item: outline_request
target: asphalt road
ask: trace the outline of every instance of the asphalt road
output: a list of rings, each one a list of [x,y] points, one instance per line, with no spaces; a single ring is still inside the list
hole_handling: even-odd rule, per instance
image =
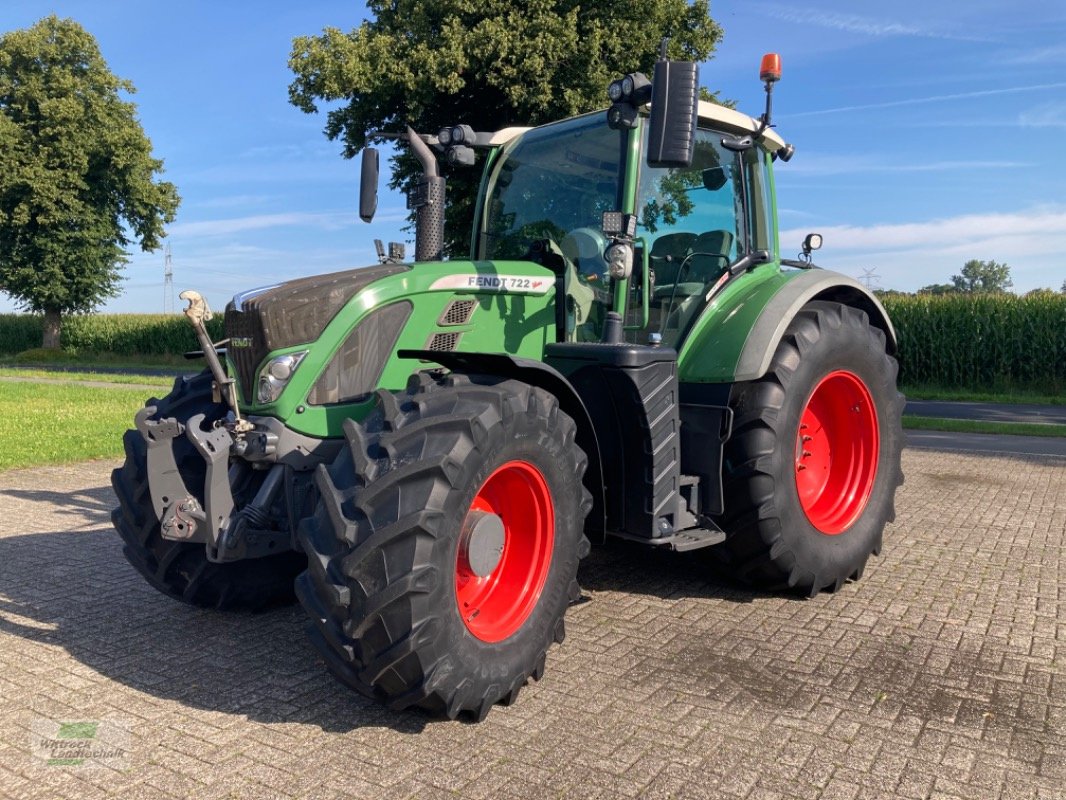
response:
[[[1041,437],[995,434],[987,434],[908,430],[905,432],[907,447],[914,448],[975,453],[1051,456],[1066,458],[1066,437]]]
[[[1066,425],[1066,406],[992,403],[907,400],[905,413],[911,415],[940,418],[963,419],[979,421],[1057,424]]]
[[[911,430],[905,432],[908,447],[974,453],[1004,453],[1016,455],[1036,455],[1066,457],[1066,438]],[[918,416],[1006,423],[1066,424],[1066,406],[910,400],[906,403],[905,414]]]

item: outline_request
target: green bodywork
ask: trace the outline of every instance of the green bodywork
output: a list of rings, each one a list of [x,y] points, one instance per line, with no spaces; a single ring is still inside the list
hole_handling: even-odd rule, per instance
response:
[[[462,333],[455,350],[466,352],[497,353],[543,361],[545,345],[556,340],[555,275],[535,262],[516,260],[456,260],[413,264],[412,269],[377,280],[355,294],[314,342],[275,351],[265,361],[284,353],[307,352],[277,402],[262,405],[242,396],[241,410],[252,415],[278,417],[295,431],[315,437],[342,436],[342,422],[348,418],[362,419],[374,405],[372,397],[353,403],[324,406],[310,405],[306,398],[321,373],[353,329],[374,310],[395,302],[410,302],[413,309],[381,374],[380,388],[402,390],[410,373],[429,365],[395,355],[399,349],[424,350],[435,333]],[[757,201],[769,204],[764,210],[770,223],[771,260],[728,282],[697,315],[678,345],[678,374],[683,383],[732,383],[747,339],[768,302],[803,271],[780,267],[775,198],[769,153],[761,152],[768,182],[766,194]],[[633,302],[634,292],[615,292],[614,310],[626,312],[628,341],[647,342],[647,270],[641,268],[641,258],[647,264],[647,247],[639,248],[633,283],[644,288],[642,301]],[[622,211],[635,214],[642,158],[642,126],[632,131],[620,157]],[[530,280],[530,284],[519,292],[433,286],[444,277],[508,275]],[[440,326],[440,317],[452,299],[475,298],[479,303],[467,326]],[[478,254],[478,237],[491,170],[521,138],[491,152],[487,158],[472,252]]]
[[[449,261],[416,264],[409,270],[377,280],[356,294],[333,319],[315,342],[275,351],[266,360],[283,354],[307,351],[305,356],[276,403],[261,405],[241,397],[241,410],[253,415],[278,417],[297,432],[318,437],[340,436],[343,420],[350,417],[361,419],[373,406],[372,398],[359,403],[316,406],[305,401],[316,380],[349,335],[372,311],[395,302],[410,302],[413,308],[394,349],[423,350],[434,333],[462,333],[458,350],[477,352],[501,352],[532,359],[542,359],[545,344],[554,339],[554,274],[532,262],[493,262]],[[467,275],[489,278],[501,275],[526,277],[530,280],[529,293],[467,290],[443,290],[432,286],[442,278]],[[403,389],[410,373],[424,366],[415,360],[399,358],[394,351],[381,375],[380,387],[394,390]],[[475,298],[479,303],[467,326],[439,326],[438,322],[448,303],[457,298]],[[230,374],[236,374],[233,364],[229,364]]]
[[[682,344],[678,356],[679,380],[683,382],[706,383],[734,383],[738,362],[749,335],[767,304],[784,286],[801,274],[795,270],[783,269],[776,263],[769,263],[753,269],[743,280],[737,280],[726,286],[721,295],[714,300],[698,319]]]

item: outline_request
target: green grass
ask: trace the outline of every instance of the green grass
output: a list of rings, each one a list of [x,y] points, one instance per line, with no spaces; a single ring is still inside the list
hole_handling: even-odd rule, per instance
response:
[[[899,388],[908,399],[921,400],[983,402],[1013,404],[1066,405],[1066,395],[1019,389],[972,391],[963,389],[933,385],[912,385]]]
[[[122,453],[122,433],[131,426],[136,411],[143,406],[148,395],[143,389],[115,388],[97,388],[16,382],[0,382],[0,470],[103,458],[119,458]],[[155,394],[159,396],[168,392],[169,388],[164,382]]]
[[[117,385],[113,388],[103,388],[23,382],[0,382],[0,470],[105,458],[119,458],[122,454],[122,433],[131,427],[134,415],[150,394],[162,395],[169,391],[169,380],[140,376],[159,386],[154,392]],[[908,429],[1062,437],[1066,437],[1066,425],[990,422],[933,418],[905,415],[902,424]]]
[[[76,354],[64,351],[38,351],[15,355],[0,355],[0,365],[12,365],[39,366],[43,368],[55,367],[112,370],[117,368],[128,369],[173,369],[178,372],[199,369],[203,361],[185,359],[181,352],[167,355],[134,354],[105,352],[81,352]],[[41,352],[48,353],[47,357],[36,357]]]
[[[45,378],[51,380],[88,381],[118,384],[157,385],[169,387],[172,383],[172,377],[157,374],[132,372],[124,373],[91,370],[59,369],[38,367],[24,368],[17,368],[0,366],[0,378],[8,377],[27,378]]]
[[[1035,423],[1010,423],[938,418],[909,415],[904,415],[902,419],[904,429],[943,431],[950,432],[1018,435],[1052,437],[1066,437],[1066,425]]]

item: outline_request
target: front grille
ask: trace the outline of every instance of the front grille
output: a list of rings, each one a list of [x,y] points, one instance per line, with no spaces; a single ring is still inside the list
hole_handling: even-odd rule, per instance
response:
[[[231,304],[225,311],[225,331],[228,339],[227,354],[235,366],[238,380],[243,396],[247,402],[254,402],[253,390],[256,370],[258,366],[270,351],[263,329],[260,312],[254,309],[241,312],[234,311]]]

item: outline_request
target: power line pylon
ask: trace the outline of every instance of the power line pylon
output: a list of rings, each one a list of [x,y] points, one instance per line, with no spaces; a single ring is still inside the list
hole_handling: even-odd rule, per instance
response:
[[[164,313],[174,313],[173,280],[173,275],[171,249],[171,245],[167,243],[165,248],[164,267]]]
[[[863,269],[863,275],[859,280],[870,292],[880,287],[878,283],[880,277],[873,268],[868,269]]]

